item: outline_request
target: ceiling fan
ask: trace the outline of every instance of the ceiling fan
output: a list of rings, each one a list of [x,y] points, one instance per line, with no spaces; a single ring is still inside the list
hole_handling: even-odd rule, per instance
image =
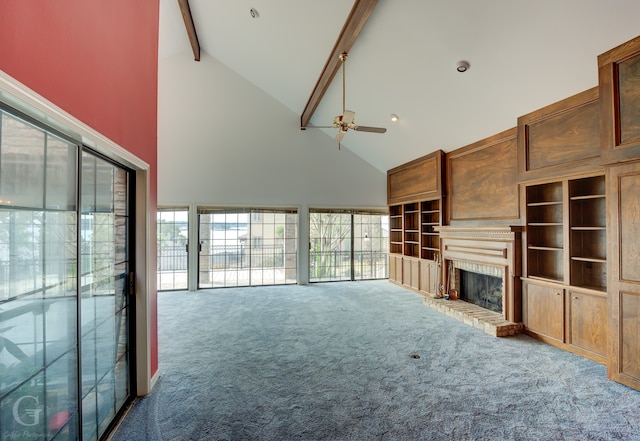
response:
[[[376,133],[385,133],[387,129],[386,128],[357,125],[355,122],[355,112],[350,110],[345,110],[345,63],[348,57],[348,53],[343,53],[338,56],[342,63],[342,98],[343,104],[342,109],[342,114],[334,117],[332,126],[307,126],[311,128],[334,128],[339,129],[335,138],[338,144],[340,150],[340,142],[349,129],[356,131]]]

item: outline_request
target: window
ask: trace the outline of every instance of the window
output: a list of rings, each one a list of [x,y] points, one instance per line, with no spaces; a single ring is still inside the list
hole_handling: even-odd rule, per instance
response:
[[[188,288],[188,254],[187,250],[188,240],[188,210],[185,208],[159,208],[157,214],[157,282],[158,290],[179,290]]]
[[[242,209],[199,209],[199,236],[200,250],[199,255],[198,288],[287,284],[294,284],[297,280],[297,229],[298,215],[296,210]]]

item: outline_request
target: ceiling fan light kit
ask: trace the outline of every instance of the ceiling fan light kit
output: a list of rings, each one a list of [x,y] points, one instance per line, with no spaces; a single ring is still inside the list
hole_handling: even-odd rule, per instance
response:
[[[355,112],[350,110],[346,110],[345,105],[345,62],[349,56],[346,52],[339,55],[339,58],[342,63],[342,95],[343,107],[342,114],[334,117],[332,126],[307,126],[313,128],[334,128],[338,130],[335,140],[339,143],[338,146],[340,150],[340,143],[346,133],[350,129],[357,131],[375,133],[385,133],[387,129],[379,127],[360,126],[355,124]]]

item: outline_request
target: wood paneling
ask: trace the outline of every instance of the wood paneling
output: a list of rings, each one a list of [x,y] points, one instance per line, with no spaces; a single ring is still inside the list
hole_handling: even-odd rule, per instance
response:
[[[608,203],[607,218],[607,244],[608,264],[607,271],[609,327],[611,336],[608,361],[608,377],[636,389],[640,389],[640,275],[638,253],[640,253],[640,183],[640,162],[609,167],[607,171],[607,199]]]
[[[452,224],[456,221],[474,221],[491,220],[493,224],[497,224],[501,220],[506,220],[512,223],[514,219],[519,219],[519,202],[517,160],[516,129],[514,128],[455,151],[447,155],[447,181],[449,198],[449,218]]]
[[[600,146],[600,108],[598,98],[598,88],[591,89],[518,118],[518,140],[520,181],[527,180],[593,170],[599,168]]]
[[[394,204],[399,202],[414,201],[439,197],[442,193],[442,180],[443,152],[440,150],[389,170],[387,173],[387,184],[388,204]]]
[[[599,74],[599,87],[601,114],[601,156],[603,164],[608,165],[636,160],[640,159],[640,36],[602,54],[598,58]]]

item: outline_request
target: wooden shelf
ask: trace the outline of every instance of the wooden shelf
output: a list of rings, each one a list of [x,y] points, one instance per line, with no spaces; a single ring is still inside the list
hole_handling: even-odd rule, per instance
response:
[[[527,206],[530,207],[539,207],[546,206],[561,205],[564,203],[561,201],[551,201],[547,202],[537,202],[527,203]]]
[[[600,263],[606,263],[606,259],[602,259],[587,257],[582,257],[572,256],[570,260],[587,262]]]

